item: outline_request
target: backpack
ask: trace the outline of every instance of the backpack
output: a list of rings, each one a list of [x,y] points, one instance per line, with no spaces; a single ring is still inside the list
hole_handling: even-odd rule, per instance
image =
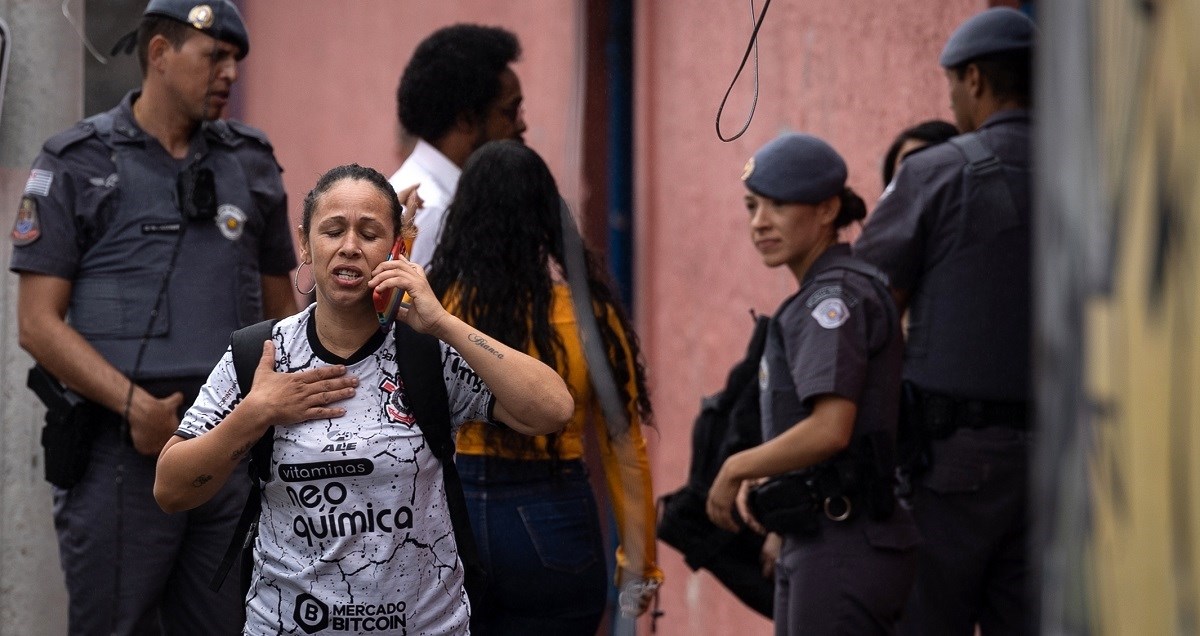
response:
[[[430,448],[441,464],[446,495],[459,558],[464,567],[465,587],[473,606],[478,607],[486,584],[486,575],[478,555],[460,479],[454,461],[455,442],[452,438],[448,396],[443,379],[440,344],[436,338],[414,331],[407,324],[398,321],[393,324],[396,349],[406,354],[396,356],[398,371],[417,424]],[[271,477],[271,460],[275,430],[271,426],[250,451],[249,472],[256,489],[248,498],[227,551],[210,584],[212,591],[219,589],[234,561],[242,557],[242,591],[249,590],[253,548],[261,506],[261,488]],[[270,338],[276,320],[267,320],[238,330],[231,335],[231,350],[240,393],[243,398],[250,390],[264,341]]]
[[[749,607],[769,618],[773,616],[774,580],[763,577],[760,558],[764,537],[747,528],[735,533],[718,528],[708,518],[705,508],[708,491],[723,462],[732,454],[762,443],[758,383],[759,364],[765,345],[769,316],[756,316],[754,329],[744,357],[729,372],[723,389],[717,394],[704,398],[693,426],[692,449],[687,483],[682,488],[659,498],[660,515],[656,530],[660,540],[681,552],[691,570],[707,569],[727,588]]]

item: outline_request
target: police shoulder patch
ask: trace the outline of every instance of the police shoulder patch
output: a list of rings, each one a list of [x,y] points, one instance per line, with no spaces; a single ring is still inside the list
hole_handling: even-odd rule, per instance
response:
[[[19,247],[31,244],[40,238],[40,225],[37,210],[37,201],[31,196],[26,196],[21,199],[20,205],[11,234],[12,245]]]
[[[30,175],[27,180],[24,190],[24,195],[48,196],[54,179],[54,172],[47,170],[35,168],[31,170]]]
[[[845,323],[849,318],[850,314],[849,309],[841,298],[837,297],[828,297],[817,304],[817,305],[810,314],[818,323],[822,327],[826,329],[834,329],[839,327]]]

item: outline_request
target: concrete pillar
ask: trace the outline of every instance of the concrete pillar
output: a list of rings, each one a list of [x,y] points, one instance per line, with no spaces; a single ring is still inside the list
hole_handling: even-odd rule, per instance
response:
[[[40,436],[44,409],[25,387],[25,374],[33,361],[18,347],[16,333],[16,276],[5,273],[0,281],[0,634],[46,636],[66,634],[66,597],[51,517],[49,485],[43,480]],[[0,232],[0,261],[6,270],[11,254],[10,231],[32,160],[47,137],[71,125],[82,116],[83,59],[81,42],[58,1],[0,0],[0,17],[6,21],[12,36],[8,80],[0,113]],[[66,8],[77,25],[83,24],[83,1],[69,0]]]

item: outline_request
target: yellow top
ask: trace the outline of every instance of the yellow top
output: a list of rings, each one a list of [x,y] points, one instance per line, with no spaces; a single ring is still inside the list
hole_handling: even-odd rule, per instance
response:
[[[558,371],[566,381],[575,400],[575,414],[559,436],[559,459],[582,459],[585,426],[592,426],[598,442],[608,488],[620,536],[616,557],[618,565],[617,584],[623,584],[622,572],[639,573],[644,580],[662,581],[663,574],[656,564],[655,509],[645,441],[641,433],[641,423],[635,408],[627,409],[632,415],[628,433],[615,438],[610,438],[600,405],[591,385],[575,319],[569,286],[556,283],[551,304],[551,324],[560,334],[565,350]],[[545,435],[535,438],[535,450],[521,457],[513,456],[511,451],[486,447],[484,423],[470,422],[462,426],[457,437],[457,452],[466,455],[496,454],[508,459],[547,460]],[[616,315],[610,307],[606,318],[625,349],[630,379],[626,389],[636,401],[637,389],[634,379],[634,362],[626,336]],[[459,314],[457,297],[453,292],[447,295],[445,304],[450,313]]]

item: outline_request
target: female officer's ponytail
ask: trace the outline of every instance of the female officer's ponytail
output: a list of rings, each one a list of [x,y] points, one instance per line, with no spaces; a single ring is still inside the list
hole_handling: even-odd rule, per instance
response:
[[[856,221],[860,221],[866,217],[867,209],[864,200],[859,196],[849,187],[845,187],[839,195],[841,204],[838,216],[834,222],[835,229],[841,229]]]

